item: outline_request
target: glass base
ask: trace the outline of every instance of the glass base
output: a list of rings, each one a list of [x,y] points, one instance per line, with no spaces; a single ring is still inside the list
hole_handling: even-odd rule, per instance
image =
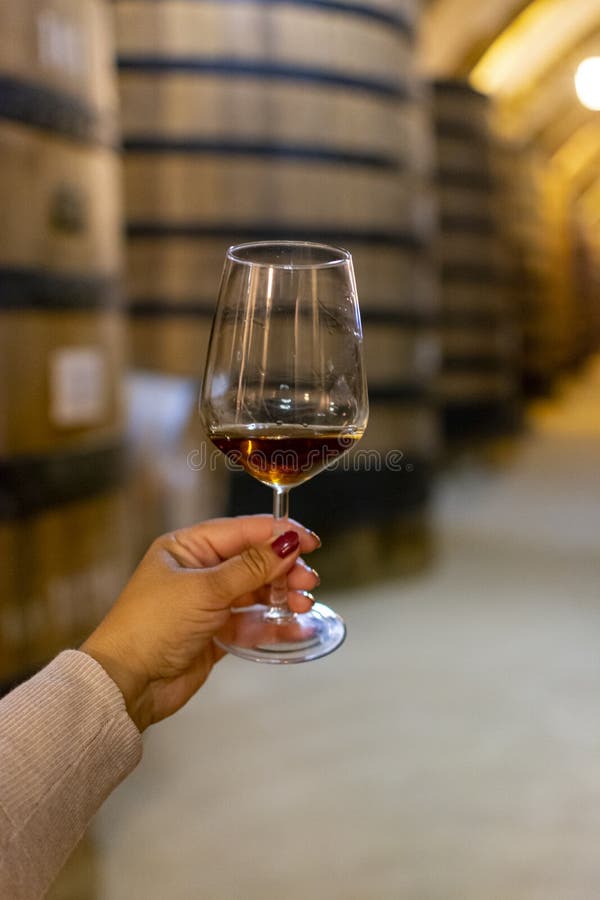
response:
[[[325,605],[316,602],[310,612],[293,615],[280,621],[268,617],[269,609],[261,604],[234,610],[227,624],[214,639],[221,648],[239,657],[256,662],[275,664],[288,664],[306,662],[328,655],[342,645],[346,635],[346,628],[343,620]]]

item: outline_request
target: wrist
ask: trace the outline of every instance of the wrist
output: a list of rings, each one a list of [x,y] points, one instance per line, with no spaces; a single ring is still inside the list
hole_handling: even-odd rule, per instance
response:
[[[149,718],[145,711],[143,699],[146,686],[145,680],[136,675],[120,658],[118,653],[94,640],[93,635],[78,649],[91,657],[100,665],[122,694],[128,714],[140,732],[143,732],[150,723]]]

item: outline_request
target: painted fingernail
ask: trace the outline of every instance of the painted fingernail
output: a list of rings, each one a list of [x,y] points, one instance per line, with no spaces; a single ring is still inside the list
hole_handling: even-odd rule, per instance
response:
[[[317,541],[318,547],[322,547],[322,543],[321,539],[318,534],[311,530],[308,531],[309,535]]]
[[[290,530],[278,537],[271,546],[274,552],[281,558],[285,558],[286,557],[298,549],[300,541],[297,532]]]

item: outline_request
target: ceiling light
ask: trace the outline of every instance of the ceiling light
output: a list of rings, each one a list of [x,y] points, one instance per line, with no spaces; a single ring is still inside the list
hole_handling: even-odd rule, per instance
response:
[[[590,110],[600,110],[600,57],[590,57],[581,62],[575,74],[575,84],[578,97],[582,104]]]

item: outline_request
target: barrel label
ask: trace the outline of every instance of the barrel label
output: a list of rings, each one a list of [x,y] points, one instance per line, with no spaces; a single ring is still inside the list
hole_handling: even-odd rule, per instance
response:
[[[66,19],[54,10],[46,9],[39,14],[37,19],[38,41],[38,53],[40,61],[45,68],[58,70],[73,78],[83,76],[86,71],[86,50],[84,44],[84,31],[78,22]]]
[[[89,426],[101,422],[108,414],[108,385],[106,361],[101,349],[94,347],[65,347],[55,350],[50,359],[50,420],[53,425],[64,428]]]

